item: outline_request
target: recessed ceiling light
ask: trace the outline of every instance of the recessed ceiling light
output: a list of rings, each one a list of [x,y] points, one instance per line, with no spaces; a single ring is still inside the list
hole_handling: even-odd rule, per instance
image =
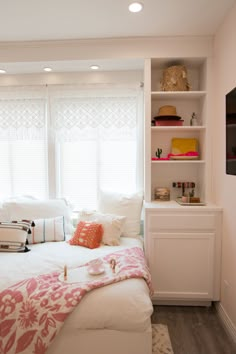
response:
[[[44,71],[49,72],[53,71],[52,70],[50,67],[46,67],[45,66]]]
[[[143,4],[138,2],[134,2],[130,4],[129,7],[129,11],[132,12],[140,12],[142,10],[143,6]]]
[[[90,69],[94,70],[98,70],[100,67],[97,65],[92,65],[91,64]]]
[[[2,69],[0,69],[0,74],[2,74],[6,73],[6,70]]]

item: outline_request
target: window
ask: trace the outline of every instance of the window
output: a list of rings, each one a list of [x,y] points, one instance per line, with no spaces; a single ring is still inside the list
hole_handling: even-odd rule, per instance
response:
[[[45,198],[48,194],[47,185],[47,151],[46,128],[46,108],[45,90],[33,87],[29,88],[21,87],[16,88],[1,88],[0,93],[0,192],[1,198],[25,194],[34,195],[37,197]]]
[[[142,153],[143,149],[142,134],[142,89],[113,88],[90,88],[84,89],[74,86],[52,86],[39,88],[16,88],[7,90],[0,100],[0,143],[1,151],[0,162],[1,166],[0,175],[1,180],[0,189],[1,195],[5,197],[26,194],[40,198],[53,197],[64,197],[70,200],[76,209],[85,208],[96,208],[99,189],[111,190],[119,192],[133,192],[142,189]]]

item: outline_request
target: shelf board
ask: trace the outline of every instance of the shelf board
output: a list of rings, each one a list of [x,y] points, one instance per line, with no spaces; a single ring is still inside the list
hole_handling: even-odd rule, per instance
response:
[[[173,131],[177,130],[182,131],[196,131],[205,130],[206,128],[206,126],[151,126],[151,130],[154,131]]]
[[[183,99],[185,100],[190,99],[188,100],[194,99],[198,99],[205,96],[207,92],[205,91],[152,91],[151,94],[152,99],[160,99],[165,100],[174,99],[179,100]]]
[[[205,162],[205,160],[151,160],[151,163],[154,164],[204,164]]]

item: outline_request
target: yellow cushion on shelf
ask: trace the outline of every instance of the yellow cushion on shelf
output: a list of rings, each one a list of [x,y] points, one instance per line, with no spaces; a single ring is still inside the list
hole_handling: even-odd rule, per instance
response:
[[[194,138],[174,138],[172,139],[171,152],[173,154],[184,154],[191,151],[196,152],[198,151],[198,140]]]

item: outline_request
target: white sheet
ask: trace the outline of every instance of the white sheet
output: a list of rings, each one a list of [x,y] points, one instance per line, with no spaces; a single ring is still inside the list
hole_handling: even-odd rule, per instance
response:
[[[64,325],[67,329],[97,329],[106,328],[116,330],[139,331],[145,331],[150,325],[150,319],[153,309],[149,294],[149,289],[143,279],[131,279],[94,290],[86,294],[78,306],[67,319]],[[142,248],[142,242],[136,238],[126,238],[122,237],[120,246],[102,246],[97,249],[92,250],[77,246],[72,246],[65,242],[56,242],[33,245],[30,246],[31,251],[27,253],[0,253],[0,267],[1,271],[0,284],[0,291],[20,280],[57,270],[63,271],[65,263],[69,270],[87,262],[95,258],[127,248],[137,246]]]

